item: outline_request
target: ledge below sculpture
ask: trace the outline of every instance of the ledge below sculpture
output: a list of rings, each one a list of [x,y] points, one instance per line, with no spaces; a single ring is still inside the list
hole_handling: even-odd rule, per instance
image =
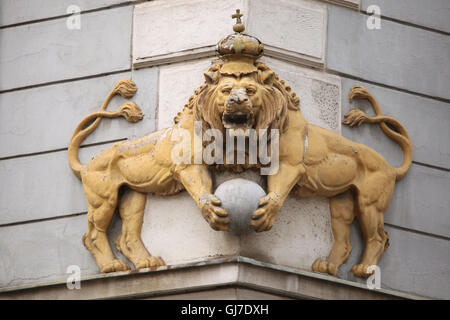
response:
[[[0,299],[114,299],[191,299],[195,300],[222,299],[380,299],[425,299],[425,298],[391,290],[378,289],[370,290],[366,286],[328,276],[296,269],[277,266],[241,256],[224,257],[176,265],[168,265],[152,269],[143,269],[137,272],[131,271],[103,274],[82,278],[81,283],[81,290],[68,290],[66,281],[0,289]]]

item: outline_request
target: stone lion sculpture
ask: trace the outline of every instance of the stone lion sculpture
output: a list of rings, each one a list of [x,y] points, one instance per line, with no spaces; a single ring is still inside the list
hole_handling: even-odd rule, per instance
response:
[[[322,196],[330,198],[331,219],[334,242],[329,255],[325,260],[317,259],[312,266],[314,271],[336,275],[339,267],[350,255],[350,226],[355,217],[359,220],[366,247],[360,262],[351,269],[355,276],[366,277],[370,275],[369,266],[376,265],[389,243],[387,234],[384,230],[383,215],[391,199],[396,181],[404,176],[410,167],[412,159],[411,141],[402,125],[393,118],[383,116],[377,103],[364,87],[355,86],[350,92],[349,99],[369,99],[377,116],[370,117],[361,110],[351,110],[345,117],[344,124],[352,126],[364,123],[377,123],[386,135],[398,143],[403,151],[403,163],[399,168],[393,167],[378,153],[366,146],[351,141],[331,131],[309,124],[301,114],[298,98],[288,85],[258,58],[262,56],[263,48],[259,40],[242,33],[243,27],[218,43],[219,58],[205,74],[205,82],[194,94],[181,112],[175,117],[173,126],[150,134],[137,140],[119,142],[95,157],[85,166],[78,159],[79,144],[96,128],[103,117],[113,118],[121,116],[133,123],[143,118],[139,107],[128,101],[116,112],[106,112],[106,107],[115,94],[131,99],[137,89],[132,81],[124,79],[118,82],[99,111],[88,116],[78,125],[72,137],[68,152],[69,163],[74,173],[82,182],[88,205],[88,231],[83,237],[83,243],[95,258],[102,273],[129,269],[128,265],[114,256],[107,239],[107,230],[117,206],[123,223],[122,233],[115,241],[116,246],[138,269],[163,265],[163,259],[150,255],[140,239],[147,193],[170,195],[184,190],[188,191],[211,228],[222,231],[227,230],[230,220],[219,199],[213,195],[213,186],[210,169],[254,170],[265,166],[258,161],[252,164],[247,151],[244,164],[194,163],[195,146],[191,143],[189,161],[174,161],[173,152],[179,140],[173,138],[182,130],[193,136],[200,134],[195,129],[195,122],[202,124],[201,130],[214,129],[225,135],[227,130],[246,129],[279,130],[279,140],[276,144],[279,163],[277,172],[267,176],[267,195],[260,199],[259,207],[252,215],[251,226],[258,232],[270,230],[287,196],[293,194],[299,197]],[[266,134],[264,138],[273,152],[270,138]]]

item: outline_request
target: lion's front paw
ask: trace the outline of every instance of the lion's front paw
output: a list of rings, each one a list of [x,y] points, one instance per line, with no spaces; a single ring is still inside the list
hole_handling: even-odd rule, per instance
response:
[[[121,271],[125,271],[130,270],[130,268],[123,260],[117,259],[115,259],[111,261],[103,264],[100,268],[100,271],[103,273],[116,272]]]
[[[280,209],[280,198],[275,192],[271,192],[259,200],[259,207],[252,215],[252,220],[250,224],[255,230],[257,232],[267,231],[271,229],[275,221],[277,215]]]
[[[142,259],[137,263],[135,265],[136,269],[140,269],[154,267],[164,266],[165,264],[163,260],[159,257],[151,256],[152,257]]]
[[[366,264],[357,264],[352,267],[351,272],[357,277],[366,278],[374,274],[375,270],[373,269],[369,270],[370,265]]]
[[[316,259],[312,266],[312,270],[317,272],[326,273],[327,273],[334,276],[337,274],[338,270],[338,268],[331,262],[318,258],[319,259]]]
[[[231,220],[228,216],[226,210],[220,207],[221,201],[215,196],[211,194],[203,195],[199,198],[199,206],[203,216],[208,223],[211,227],[213,229],[217,231],[227,231]]]

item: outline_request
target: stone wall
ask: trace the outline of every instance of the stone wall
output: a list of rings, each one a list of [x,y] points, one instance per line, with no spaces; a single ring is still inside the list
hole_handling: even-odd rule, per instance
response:
[[[0,288],[49,282],[67,278],[66,267],[79,264],[83,277],[99,273],[95,261],[81,243],[81,237],[87,228],[86,215],[87,208],[81,184],[73,175],[67,163],[67,146],[74,128],[85,115],[98,109],[116,81],[123,78],[131,78],[139,89],[133,100],[141,107],[145,115],[142,122],[131,124],[123,120],[103,120],[98,129],[85,142],[80,152],[83,163],[115,142],[134,138],[171,125],[172,119],[203,80],[203,74],[214,57],[214,45],[231,31],[232,21],[230,16],[236,8],[241,8],[248,33],[257,36],[266,45],[264,61],[289,83],[300,98],[302,112],[308,121],[373,147],[396,166],[401,162],[401,150],[376,127],[368,125],[353,130],[340,125],[343,115],[351,108],[370,109],[364,101],[349,104],[347,95],[352,85],[363,84],[378,99],[384,114],[398,118],[407,128],[414,146],[414,162],[408,175],[397,183],[393,200],[384,217],[392,245],[380,261],[382,288],[435,298],[450,298],[450,128],[450,44],[447,0],[437,0],[425,6],[423,1],[340,0],[326,1],[280,0],[167,0],[145,1],[105,0],[98,1],[70,0],[2,0],[0,7]],[[272,231],[239,237],[210,229],[188,195],[184,193],[171,197],[148,196],[142,238],[152,254],[162,256],[169,265],[209,259],[218,256],[239,255],[286,267],[309,270],[315,258],[326,256],[332,242],[328,200],[317,198],[301,200],[289,197]],[[362,249],[358,226],[355,222],[352,233],[353,251],[348,262],[340,268],[339,278],[363,283],[348,272],[356,262]],[[365,11],[373,3],[381,8],[381,30],[369,30],[366,25],[368,15]],[[68,30],[68,5],[78,5],[81,10],[81,30]],[[115,218],[110,231],[112,240],[119,234],[121,222]],[[108,109],[114,110],[124,101],[116,97]],[[215,177],[217,183],[233,175]],[[257,177],[248,174],[247,178],[259,181]]]

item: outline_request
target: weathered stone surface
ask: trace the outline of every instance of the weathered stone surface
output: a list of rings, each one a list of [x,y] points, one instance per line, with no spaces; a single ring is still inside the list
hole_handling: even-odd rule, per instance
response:
[[[357,10],[359,10],[359,9],[361,5],[361,0],[321,0],[332,4],[340,5],[349,8]]]
[[[69,6],[74,5],[78,6],[82,12],[89,10],[97,9],[123,3],[135,1],[136,0],[98,0],[94,1],[90,0],[79,0],[75,1],[71,0],[2,0],[0,3],[0,26],[15,24],[30,21],[37,20],[69,14],[67,11]]]
[[[449,194],[450,186],[450,172],[429,168],[413,164],[411,170],[402,180],[397,182],[395,192],[393,198],[389,207],[385,214],[385,222],[398,226],[442,236],[450,238],[450,216],[449,212],[450,204],[450,198]]]
[[[211,55],[214,55],[214,47],[220,39],[233,32],[231,15],[238,7],[243,12],[247,13],[247,0],[234,0],[230,1],[210,0],[177,0],[175,1],[153,1],[136,6],[134,14],[133,53],[133,62],[135,63],[150,57],[159,56],[159,59],[176,52],[185,51],[201,48],[210,47]]]
[[[222,204],[221,206],[226,210],[231,220],[229,231],[237,235],[248,233],[253,231],[250,226],[251,218],[252,213],[258,208],[260,198],[266,195],[265,191],[256,183],[242,178],[238,178],[229,180],[219,185],[214,194],[221,200]]]
[[[291,298],[302,299],[306,298],[319,299],[359,299],[401,299],[418,297],[390,290],[369,290],[362,285],[328,276],[319,275],[305,271],[273,265],[242,257],[228,257],[221,259],[211,259],[201,262],[187,263],[175,266],[161,267],[156,271],[146,269],[139,272],[127,272],[83,277],[80,285],[82,290],[67,290],[66,281],[59,281],[50,286],[35,286],[31,285],[13,288],[0,289],[0,299],[109,299],[113,298],[134,299],[155,297],[161,299],[198,299],[202,300],[214,298],[233,299],[258,299]]]
[[[0,205],[0,225],[24,221],[68,215],[88,211],[81,183],[73,174],[69,166],[67,158],[67,150],[46,154],[9,159],[0,161]],[[96,154],[110,146],[110,144],[80,149],[80,159],[82,163],[86,163]]]
[[[394,117],[404,125],[408,132],[413,144],[413,159],[418,162],[444,168],[450,169],[450,145],[448,141],[450,137],[450,104],[377,86],[342,77],[342,115],[346,114],[350,109],[359,108],[373,115],[371,105],[366,100],[356,100],[350,105],[348,98],[349,91],[355,85],[361,85],[366,87],[379,103],[383,114]],[[352,129],[343,125],[342,134],[346,137],[365,144],[373,148],[383,155],[389,162],[398,166],[402,160],[400,148],[381,131],[378,126],[366,124]]]
[[[446,32],[450,32],[450,27],[449,10],[450,8],[448,0],[435,0],[431,1],[413,0],[398,0],[394,1],[388,0],[362,0],[361,9],[366,10],[371,5],[376,5],[380,7],[382,16],[388,17],[422,26],[439,30]]]
[[[386,226],[385,229],[389,235],[391,245],[380,260],[379,265],[381,272],[381,288],[401,291],[434,298],[446,299],[450,299],[450,266],[448,262],[450,261],[450,241]],[[353,249],[348,261],[341,267],[337,277],[363,283],[367,283],[363,280],[355,277],[349,272],[352,266],[358,262],[363,249],[359,226],[356,221],[352,226],[351,241]]]
[[[124,7],[109,10],[90,13],[83,15],[81,30],[68,30],[65,18],[0,30],[0,67],[2,71],[0,75],[0,90],[4,90],[50,82],[128,69],[130,68],[130,52],[132,7]]]
[[[154,1],[137,5],[134,15],[133,54],[133,62],[135,67],[140,67],[171,63],[207,57],[215,55],[215,46],[220,39],[232,33],[233,21],[229,18],[236,8],[240,8],[244,15],[243,22],[247,26],[246,33],[259,37],[264,44],[266,55],[285,59],[298,63],[319,67],[324,65],[326,35],[326,5],[316,2],[287,0],[277,1],[277,10],[273,11],[273,4],[266,0],[235,0],[231,1],[207,0],[179,0],[175,1]],[[277,23],[288,19],[293,23],[289,24]],[[271,20],[266,18],[270,12]],[[289,40],[284,34],[290,34]]]
[[[319,66],[324,64],[327,23],[326,6],[318,2],[291,0],[279,0],[276,4],[276,10],[274,10],[274,4],[272,0],[259,0],[255,1],[250,1],[247,33],[253,35],[264,43],[266,54],[277,54],[273,50],[281,49],[285,55],[290,55],[294,52],[304,56],[304,60],[312,60]],[[291,23],[283,23],[283,21],[288,21]],[[298,57],[300,61],[302,57]]]
[[[124,128],[119,130],[130,139],[140,138],[141,137],[156,130],[156,125],[157,117],[156,113],[158,102],[158,70],[155,68],[148,68],[141,70],[133,70],[131,76],[132,81],[136,84],[138,90],[132,100],[141,107],[144,117],[140,122],[134,124],[130,124],[131,128]]]
[[[23,90],[0,94],[0,158],[58,149],[67,148],[72,134],[78,123],[88,114],[99,110],[105,98],[118,80],[131,77],[131,73],[120,73],[120,74]],[[137,123],[130,123],[122,119],[103,119],[99,127],[85,140],[84,144],[95,143],[123,138],[131,138],[145,135],[155,129],[155,118],[157,91],[157,69],[144,69],[138,71],[134,71],[132,76],[138,88],[136,95],[131,99],[140,106],[144,114],[144,119]],[[126,100],[117,95],[111,102],[107,110],[116,111]]]
[[[198,292],[185,293],[170,295],[162,297],[155,297],[144,299],[147,300],[214,300],[289,300],[293,299],[280,295],[272,294],[251,289],[239,288],[223,288],[219,289],[215,289]]]
[[[300,99],[300,108],[302,113],[306,120],[315,125],[340,133],[341,129],[340,113],[341,113],[340,97],[341,87],[340,78],[336,76],[290,64],[276,59],[266,57],[262,59],[284,80],[289,84]]]
[[[85,215],[75,217],[65,218],[28,224],[17,225],[0,228],[0,250],[2,258],[0,260],[0,287],[4,287],[34,283],[48,282],[65,279],[70,275],[65,272],[70,265],[80,266],[81,276],[98,273],[97,265],[91,255],[84,247],[81,240],[82,236],[87,229],[87,220]]]
[[[299,199],[289,196],[277,218],[273,227],[270,231],[258,233],[254,232],[244,235],[240,237],[241,251],[241,255],[259,260],[265,262],[307,270],[311,270],[311,265],[317,257],[325,255],[326,256],[331,248],[332,240],[331,227],[328,200],[324,198],[317,198]]]
[[[368,16],[357,12],[334,6],[329,6],[327,58],[327,67],[332,70],[364,79],[428,95],[446,99],[450,99],[450,92],[447,87],[450,82],[450,69],[446,66],[450,65],[450,41],[448,36],[385,20],[382,21],[381,29],[369,30],[366,25]]]
[[[178,112],[182,111],[184,106],[188,101],[189,97],[194,94],[194,92],[204,81],[203,73],[206,72],[211,64],[211,59],[208,58],[189,62],[165,66],[161,66],[159,72],[159,94],[158,113],[157,128],[160,129],[174,125],[173,124],[173,119]]]
[[[199,260],[210,257],[219,256],[234,255],[239,252],[239,238],[228,232],[218,232],[213,230],[204,219],[200,211],[193,200],[187,192],[168,197],[148,195],[142,231],[142,239],[145,245],[152,255],[161,256],[167,265]]]

